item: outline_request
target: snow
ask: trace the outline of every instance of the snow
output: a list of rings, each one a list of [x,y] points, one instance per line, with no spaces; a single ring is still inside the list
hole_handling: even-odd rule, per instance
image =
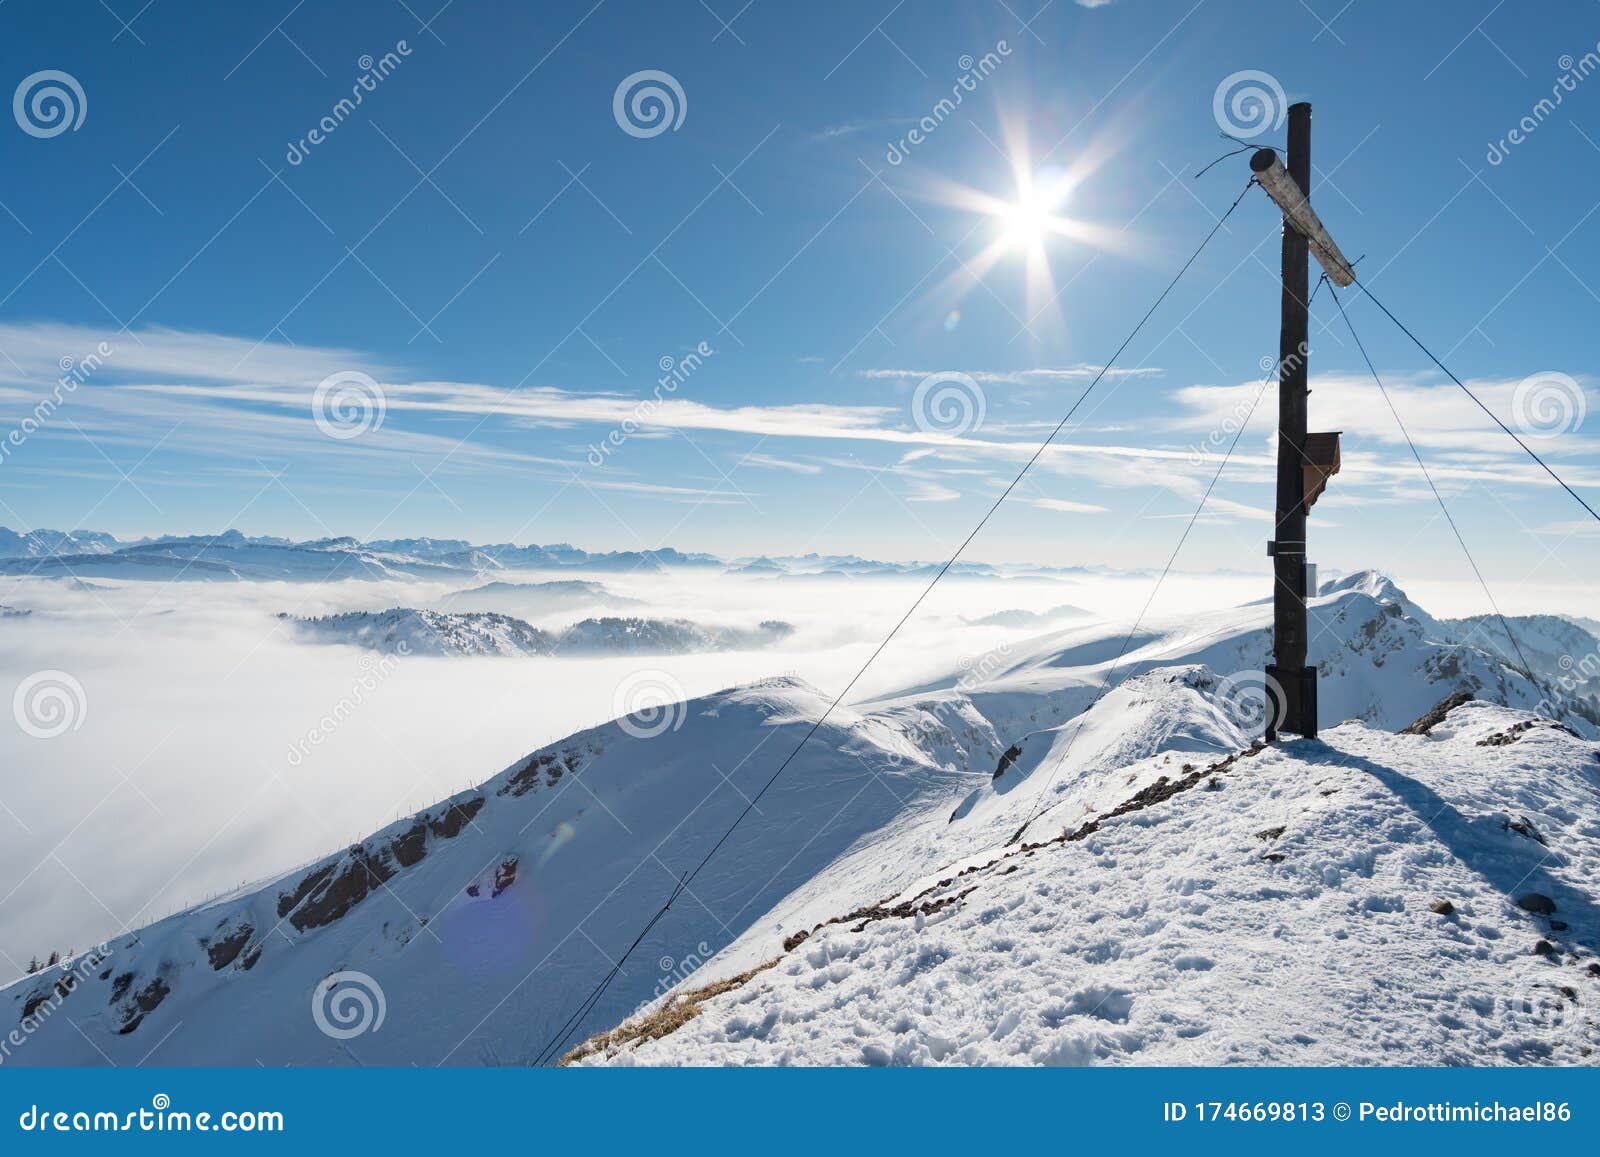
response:
[[[56,553],[36,558],[23,557],[0,559],[0,574],[79,577],[166,581],[205,581],[284,580],[298,582],[324,582],[340,579],[440,578],[463,573],[460,568],[362,549],[283,544],[247,540],[165,541],[124,547],[110,552],[86,554]]]
[[[1391,580],[1370,571],[1324,585],[1320,597],[1309,601],[1309,661],[1319,666],[1319,711],[1325,721],[1360,719],[1387,730],[1403,727],[1455,689],[1465,688],[1494,701],[1564,716],[1587,734],[1596,734],[1578,698],[1562,690],[1560,664],[1538,672],[1539,682],[1510,667],[1488,642],[1445,625],[1412,602]],[[965,693],[1000,730],[1014,737],[1029,732],[1045,721],[1064,721],[1086,708],[1109,678],[1113,684],[1141,671],[1197,663],[1231,680],[1225,696],[1228,712],[1239,725],[1256,725],[1264,699],[1261,673],[1270,656],[1271,603],[1260,602],[1180,618],[1145,622],[1130,640],[1127,625],[1097,623],[1038,636],[922,683],[905,693],[911,698]]]
[[[1586,718],[1600,723],[1600,637],[1595,634],[1600,624],[1583,625],[1582,621],[1551,615],[1508,616],[1503,623],[1498,616],[1483,615],[1449,621],[1448,625],[1463,636],[1494,652],[1507,662],[1520,665],[1525,659],[1539,671],[1547,673],[1559,687],[1586,702],[1589,708]],[[1506,633],[1508,625],[1512,633],[1509,639]]]
[[[104,532],[67,532],[45,529],[19,533],[0,526],[0,558],[42,558],[54,554],[81,553],[86,554],[103,553],[117,548],[116,540]]]
[[[167,1064],[352,1063],[480,1064],[531,1058],[681,877],[740,811],[826,705],[819,692],[791,680],[772,680],[583,732],[520,761],[477,789],[394,824],[351,849],[111,941],[105,963],[91,971],[9,1062],[19,1064],[136,1063],[160,1041],[152,1060]],[[675,908],[671,924],[641,946],[639,958],[585,1023],[586,1031],[606,1027],[655,995],[686,958],[707,958],[736,932],[862,839],[957,793],[964,778],[874,743],[875,729],[845,711],[825,727]],[[389,1010],[382,1032],[340,1043],[319,1032],[310,1014],[313,995],[325,976],[354,969],[380,984]],[[12,1020],[59,975],[53,970],[0,990]],[[133,998],[158,980],[167,988],[154,1009],[139,1010]],[[215,965],[211,950],[239,936],[238,953]]]
[[[394,608],[380,612],[355,612],[312,618],[298,618],[286,614],[278,616],[292,624],[299,636],[307,641],[328,644],[347,643],[388,654],[450,656],[487,655],[507,656],[549,654],[555,642],[550,635],[517,618],[495,613],[447,613],[409,608]]]
[[[558,651],[569,654],[683,653],[692,651],[753,649],[772,645],[792,634],[794,629],[790,624],[774,620],[764,620],[752,629],[700,625],[686,620],[670,620],[609,616],[575,623],[558,635]]]
[[[626,1064],[1246,1064],[1250,1065],[1596,1063],[1600,917],[1592,890],[1600,862],[1600,770],[1593,747],[1551,726],[1534,726],[1509,745],[1479,746],[1526,716],[1476,702],[1456,710],[1430,737],[1388,734],[1353,723],[1249,757],[1169,800],[1106,822],[1087,838],[1018,851],[918,896],[925,908],[959,897],[933,914],[827,926],[733,992],[712,999],[678,1032],[608,1058]],[[1531,892],[1554,899],[1554,917],[1535,916],[1516,903]],[[1442,899],[1455,908],[1449,916],[1430,911]]]
[[[379,612],[350,612],[306,619],[281,613],[279,618],[291,622],[304,640],[328,644],[344,643],[391,654],[450,656],[583,655],[664,654],[761,648],[778,642],[794,632],[790,624],[766,619],[755,628],[705,627],[687,620],[610,617],[585,619],[559,631],[542,630],[516,617],[492,612],[453,613],[402,607]]]
[[[837,710],[776,781],[770,778],[829,704],[828,694],[795,678],[772,679],[675,704],[641,698],[634,714],[543,747],[487,781],[334,853],[114,939],[7,1063],[322,1064],[493,1064],[531,1061],[680,881],[769,782],[773,784],[575,1029],[574,1043],[663,998],[776,961],[666,1038],[606,1058],[622,1063],[1249,1063],[1574,1061],[1594,1042],[1594,1024],[1560,990],[1600,994],[1588,969],[1600,940],[1591,886],[1600,862],[1600,767],[1588,724],[1543,671],[1532,678],[1428,615],[1381,575],[1332,583],[1311,607],[1325,723],[1324,735],[1237,758],[1210,777],[1196,774],[1252,748],[1270,609],[1259,604],[1150,621],[1116,661],[1128,625],[1104,621],[1000,644],[922,680]],[[353,970],[380,985],[390,1010],[381,1031],[339,1042],[319,1031],[310,1010],[327,976]],[[0,989],[0,1017],[21,1015],[82,959]],[[1460,706],[1429,736],[1393,734],[1455,690],[1510,704]],[[1531,890],[1556,902],[1550,919],[1515,906]]]

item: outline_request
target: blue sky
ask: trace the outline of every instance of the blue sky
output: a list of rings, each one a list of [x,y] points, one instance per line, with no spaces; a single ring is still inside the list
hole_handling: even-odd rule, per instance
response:
[[[1245,155],[1193,174],[1223,152],[1214,98],[1233,74],[1256,70],[1316,108],[1314,203],[1375,290],[1508,420],[1524,416],[1540,449],[1586,494],[1600,493],[1592,386],[1600,279],[1600,79],[1577,75],[1600,39],[1600,8],[1573,4],[1530,21],[1512,6],[1205,2],[748,3],[322,3],[12,2],[0,9],[5,85],[55,69],[82,91],[82,123],[0,130],[0,425],[12,432],[56,389],[63,357],[94,368],[0,460],[0,523],[141,533],[185,531],[572,542],[594,549],[671,545],[732,555],[834,550],[897,558],[941,558],[958,543],[1246,181]],[[1142,566],[1162,563],[1215,465],[1196,454],[1248,399],[1277,343],[1277,216],[1254,190],[1069,428],[971,551],[978,558]],[[1491,578],[1576,582],[1600,560],[1594,526],[1365,302],[1346,296],[1356,323]],[[1312,322],[1313,428],[1344,428],[1346,468],[1312,514],[1312,556],[1330,566],[1458,576],[1461,556],[1325,294]],[[1274,395],[1268,394],[1183,558],[1193,567],[1263,567]],[[1018,201],[1017,172],[1066,191],[1034,259],[987,207]],[[672,77],[675,128],[626,131],[613,110],[619,84],[645,69]],[[918,416],[918,385],[932,373],[973,404],[953,432]],[[382,425],[328,405],[327,379],[383,404]],[[667,391],[657,385],[667,359],[693,366]],[[366,75],[360,106],[334,113]],[[967,76],[959,108],[938,109]],[[1276,123],[1251,142],[1283,143]]]

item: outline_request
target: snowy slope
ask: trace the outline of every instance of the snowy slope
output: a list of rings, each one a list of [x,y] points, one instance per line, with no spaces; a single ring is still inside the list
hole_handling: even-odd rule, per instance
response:
[[[1110,808],[1162,776],[1174,776],[1248,746],[1253,740],[1233,725],[1214,699],[1220,679],[1202,667],[1150,671],[1118,686],[1082,717],[1084,737],[1067,754],[1057,729],[1045,732],[1030,763],[1026,738],[1005,751],[973,714],[942,717],[931,712],[896,710],[873,717],[904,736],[917,752],[979,770],[966,792],[920,812],[903,814],[898,824],[836,860],[768,911],[707,973],[714,977],[752,967],[770,958],[774,946],[840,914],[1000,855],[1026,823],[1028,840]]]
[[[1390,734],[1355,724],[1164,782],[1116,815],[1039,835],[1037,845],[883,898],[882,907],[821,928],[787,952],[735,989],[700,1003],[697,1017],[662,1038],[616,1049],[608,1059],[629,1064],[1392,1064],[1596,1063],[1600,1043],[1600,906],[1600,769],[1592,745],[1504,709],[1476,703],[1457,708],[1430,736]]]
[[[0,989],[0,1019],[18,1026],[66,975],[82,975],[8,1064],[135,1063],[158,1046],[149,1063],[481,1064],[531,1056],[738,812],[826,705],[818,691],[780,679],[627,718],[542,749],[475,789],[380,831],[363,843],[244,893],[225,897],[111,942],[104,962],[67,964]],[[721,947],[776,902],[868,834],[961,794],[964,778],[928,765],[886,729],[846,712],[826,725],[663,922],[584,1026],[586,1032],[612,1024]],[[326,976],[353,969],[371,978],[384,994],[387,1015],[379,1030],[348,1041],[323,1035],[312,1016],[314,994]]]

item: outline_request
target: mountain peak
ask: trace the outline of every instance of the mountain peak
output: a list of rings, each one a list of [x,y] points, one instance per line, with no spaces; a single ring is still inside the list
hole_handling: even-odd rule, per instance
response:
[[[1324,597],[1351,591],[1365,594],[1380,602],[1393,602],[1409,605],[1410,601],[1403,590],[1388,576],[1374,569],[1365,569],[1338,578],[1325,581],[1319,585],[1318,595]]]

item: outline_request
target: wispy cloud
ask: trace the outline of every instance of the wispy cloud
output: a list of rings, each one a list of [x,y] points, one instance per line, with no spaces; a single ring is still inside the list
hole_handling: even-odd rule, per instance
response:
[[[185,379],[213,382],[259,382],[281,384],[313,384],[336,372],[357,369],[377,377],[392,376],[393,367],[369,354],[338,347],[293,346],[280,342],[258,341],[204,332],[155,328],[129,332],[49,322],[0,323],[0,381],[36,386],[54,383],[65,371],[64,358],[78,364],[103,346],[109,347],[101,374],[114,380]]]
[[[459,382],[381,383],[391,421],[401,415],[453,415],[559,429],[575,427],[613,428],[632,422],[642,430],[708,431],[784,439],[866,442],[930,450],[930,455],[1022,461],[1032,457],[1038,445],[1032,438],[1011,440],[982,436],[988,430],[962,435],[916,429],[900,407],[806,403],[720,407],[682,398],[665,399],[643,414],[636,399],[608,393],[580,393],[552,387],[507,388]],[[1131,445],[1074,440],[1070,436],[1052,443],[1038,458],[1042,468],[1089,477],[1106,485],[1141,486],[1151,482],[1149,467],[1159,465],[1162,481],[1181,476],[1194,480],[1209,474],[1215,467],[1188,447]],[[309,424],[307,388],[259,384],[244,385],[137,384],[119,388],[123,391],[232,406],[230,422],[256,422],[262,411],[236,407],[285,407],[300,411]],[[1506,457],[1478,462],[1430,461],[1436,481],[1544,484],[1538,466]],[[1349,449],[1344,455],[1343,482],[1415,482],[1418,473],[1407,455],[1383,456]],[[1180,402],[1200,395],[1215,403],[1208,412],[1194,406],[1186,419],[1181,412],[1165,428],[1152,424],[1152,432],[1178,439],[1233,413],[1224,390],[1208,396],[1179,390]],[[1377,414],[1359,412],[1345,403],[1346,432],[1384,442]],[[1274,462],[1270,453],[1234,453],[1229,471],[1268,470]],[[1418,442],[1464,448],[1469,434],[1435,428]],[[1569,464],[1566,471],[1575,484],[1600,485],[1600,472]],[[1323,412],[1315,411],[1314,426],[1332,425]],[[1480,432],[1469,436],[1480,444],[1489,436]]]
[[[1270,510],[1225,498],[1213,492],[1206,500],[1200,519],[1209,522],[1240,520],[1271,523],[1276,515]],[[1195,516],[1194,511],[1179,511],[1174,513],[1153,514],[1145,516],[1157,520],[1185,520]],[[1318,524],[1322,529],[1334,524],[1319,516]]]
[[[958,500],[962,496],[960,491],[935,481],[923,478],[913,478],[908,481],[909,492],[906,501],[918,503],[940,503]]]
[[[908,380],[920,380],[937,373],[959,372],[981,384],[1024,384],[1065,380],[1076,381],[1093,379],[1104,367],[1083,363],[1065,367],[1045,367],[1011,370],[949,370],[876,368],[859,371],[862,376],[873,379]],[[1122,378],[1160,375],[1163,371],[1158,367],[1122,368],[1113,367],[1104,373],[1106,378]]]
[[[785,459],[763,453],[752,452],[741,457],[738,465],[752,467],[783,470],[795,473],[813,475],[821,473],[823,468],[819,465]]]
[[[1072,513],[1103,513],[1109,511],[1106,506],[1075,501],[1066,499],[1040,497],[1032,499],[1030,504],[1037,508],[1054,511]]]
[[[811,143],[821,143],[859,135],[863,133],[899,128],[905,125],[916,123],[916,117],[885,117],[843,122],[820,129],[809,134],[806,139]]]
[[[1500,460],[1504,447],[1512,445],[1475,404],[1453,384],[1417,375],[1384,375],[1385,386],[1410,435],[1419,447],[1447,450],[1485,462]],[[1331,429],[1401,447],[1406,442],[1386,402],[1370,376],[1338,373],[1312,376],[1311,421],[1313,428]],[[1190,386],[1177,389],[1173,395],[1182,409],[1176,423],[1180,428],[1196,430],[1214,427],[1245,412],[1260,387],[1259,380],[1232,386]],[[1467,383],[1491,410],[1514,425],[1521,379],[1479,379]],[[1600,454],[1600,440],[1582,435],[1581,429],[1544,442],[1559,453]],[[1600,413],[1600,395],[1580,383],[1585,409],[1593,404]],[[1262,399],[1260,409],[1269,413],[1276,410],[1276,383]]]
[[[1381,391],[1368,375],[1336,373],[1312,376],[1310,424],[1313,429],[1337,430],[1345,434],[1339,487],[1376,484],[1390,491],[1422,485],[1422,476],[1406,447],[1406,433],[1421,452],[1432,478],[1448,494],[1475,482],[1537,487],[1549,485],[1549,477],[1492,422],[1475,403],[1451,383],[1416,375],[1384,374],[1385,387],[1406,428],[1404,435]],[[1217,431],[1231,431],[1246,412],[1261,385],[1259,381],[1230,386],[1189,386],[1172,391],[1177,407],[1173,428],[1182,436],[1205,430],[1215,450]],[[1600,486],[1600,471],[1592,466],[1600,457],[1600,440],[1584,434],[1581,424],[1577,430],[1532,440],[1542,456],[1564,460],[1560,473],[1574,486]],[[1517,396],[1522,379],[1478,379],[1467,383],[1487,407],[1515,429],[1519,427],[1518,409],[1531,403]],[[1577,384],[1583,400],[1572,398],[1575,418],[1600,399],[1585,383]],[[1257,417],[1277,411],[1275,382],[1261,399]],[[1255,466],[1259,455],[1245,460]]]
[[[900,452],[894,473],[922,481],[917,501],[951,501],[954,472],[982,475],[1029,460],[1037,450],[1037,431],[995,420],[965,435],[918,429],[903,405],[787,403],[720,406],[676,395],[645,408],[630,394],[539,386],[515,389],[474,382],[411,380],[360,352],[165,330],[130,335],[70,400],[70,423],[56,422],[37,437],[87,437],[109,446],[147,447],[164,436],[168,446],[202,456],[318,457],[347,472],[375,458],[470,465],[497,464],[565,480],[584,455],[583,442],[629,426],[637,439],[708,431],[789,442],[875,443]],[[1217,460],[1194,450],[1246,411],[1259,382],[1229,386],[1187,386],[1162,394],[1167,402],[1123,442],[1102,441],[1108,430],[1075,428],[1037,457],[1039,470],[1123,489],[1160,485],[1195,497]],[[1451,386],[1397,375],[1389,389],[1441,487],[1457,489],[1478,482],[1544,487],[1549,480]],[[1374,496],[1414,492],[1421,480],[1382,399],[1368,378],[1338,373],[1313,378],[1312,426],[1347,432],[1340,489],[1362,485]],[[0,421],[15,421],[60,373],[58,362],[118,336],[92,327],[6,322],[0,332]],[[315,385],[330,373],[359,367],[381,384],[388,417],[382,427],[350,442],[324,438],[316,430],[311,402]],[[1579,432],[1539,443],[1541,449],[1567,458],[1562,471],[1575,486],[1600,485],[1600,442]],[[1266,417],[1259,417],[1259,431],[1230,460],[1229,480],[1257,484],[1270,481],[1274,460]],[[1088,378],[1096,368],[1078,365],[974,373],[985,381],[1047,381]],[[826,458],[754,453],[743,464],[805,475],[822,474]],[[1497,380],[1473,383],[1495,412],[1510,414],[1518,382]],[[571,430],[571,439],[530,454],[520,430]],[[916,370],[873,369],[866,376],[886,380],[918,377]],[[684,488],[686,499],[711,493]]]
[[[1565,538],[1574,535],[1582,535],[1586,536],[1600,534],[1600,523],[1585,519],[1576,521],[1556,521],[1534,528],[1534,533]]]

